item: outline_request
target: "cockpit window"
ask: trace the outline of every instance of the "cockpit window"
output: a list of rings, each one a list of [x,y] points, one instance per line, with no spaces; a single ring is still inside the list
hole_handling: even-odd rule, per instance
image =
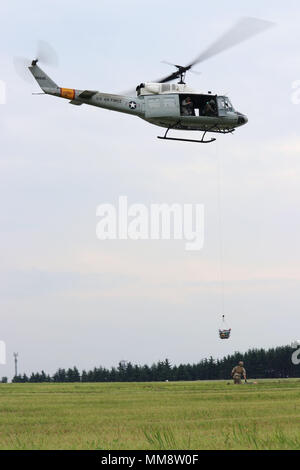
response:
[[[220,110],[230,111],[234,111],[234,109],[230,100],[226,97],[218,97],[218,105]]]

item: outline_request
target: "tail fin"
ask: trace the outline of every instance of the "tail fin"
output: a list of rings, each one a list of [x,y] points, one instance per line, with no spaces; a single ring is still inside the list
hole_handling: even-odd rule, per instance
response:
[[[47,93],[49,90],[53,91],[59,88],[57,84],[38,66],[36,65],[37,61],[35,60],[31,62],[33,64],[29,67],[28,67],[30,71],[39,85],[41,89]]]

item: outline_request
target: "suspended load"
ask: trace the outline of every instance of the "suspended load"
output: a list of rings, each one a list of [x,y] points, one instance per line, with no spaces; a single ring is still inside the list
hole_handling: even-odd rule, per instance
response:
[[[229,339],[231,334],[231,329],[227,330],[219,330],[219,333],[220,339],[225,340],[225,339]]]
[[[220,339],[225,340],[230,338],[231,333],[231,329],[228,329],[226,323],[225,319],[225,315],[224,314],[222,318],[223,322],[223,328],[221,329],[219,329],[219,335]]]

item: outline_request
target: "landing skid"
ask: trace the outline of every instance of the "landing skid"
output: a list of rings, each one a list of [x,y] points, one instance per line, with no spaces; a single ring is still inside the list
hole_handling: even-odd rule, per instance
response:
[[[215,139],[217,138],[213,138],[209,140],[203,140],[205,134],[204,134],[201,140],[182,139],[178,138],[172,138],[164,136],[158,136],[158,139],[164,140],[179,141],[185,142],[200,143],[206,144],[211,143],[217,140]]]
[[[201,140],[184,139],[167,137],[168,132],[175,127],[178,123],[175,124],[175,125],[167,129],[167,130],[164,136],[159,136],[156,138],[163,140],[179,141],[197,143],[208,144],[216,141],[216,138],[212,138],[209,140],[204,140],[207,133],[208,132],[220,133],[224,134],[233,133],[235,129],[229,130],[228,131],[222,130],[212,130],[217,128],[214,126],[210,129],[206,130],[203,134]]]

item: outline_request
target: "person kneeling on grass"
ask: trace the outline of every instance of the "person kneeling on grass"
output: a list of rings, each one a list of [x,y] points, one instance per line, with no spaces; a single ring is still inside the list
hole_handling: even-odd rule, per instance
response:
[[[233,368],[231,375],[232,375],[234,382],[234,384],[241,384],[241,382],[242,376],[246,382],[247,379],[246,376],[246,371],[244,367],[244,363],[243,362],[239,362],[239,364]]]

